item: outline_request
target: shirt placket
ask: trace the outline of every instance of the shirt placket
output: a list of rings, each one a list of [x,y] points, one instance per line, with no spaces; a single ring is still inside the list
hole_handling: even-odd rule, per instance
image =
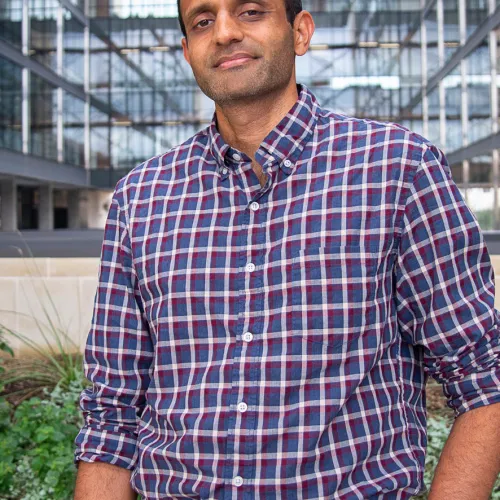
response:
[[[262,339],[264,324],[264,272],[266,240],[266,211],[263,205],[270,187],[270,182],[266,190],[257,192],[241,215],[240,222],[242,227],[241,240],[239,289],[240,297],[238,304],[238,318],[236,328],[236,341],[233,353],[232,383],[230,397],[230,416],[228,425],[226,478],[232,485],[227,490],[224,498],[228,500],[239,499],[251,500],[255,498],[256,455],[258,447],[256,430],[258,424],[257,415],[259,399],[260,361],[262,354]]]

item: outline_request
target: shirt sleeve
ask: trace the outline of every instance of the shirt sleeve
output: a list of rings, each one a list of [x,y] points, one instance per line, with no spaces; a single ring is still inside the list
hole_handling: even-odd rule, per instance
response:
[[[395,267],[396,278],[395,297],[399,330],[405,341],[423,348],[424,370],[442,384],[449,405],[457,416],[471,409],[500,401],[500,347],[499,334],[500,314],[494,307],[494,272],[478,222],[464,201],[453,179],[445,157],[437,147],[425,145],[422,161],[414,176],[405,207],[399,250]]]
[[[153,357],[153,347],[148,327],[145,321],[132,260],[130,241],[124,212],[120,205],[121,196],[117,185],[109,210],[105,227],[101,258],[91,326],[84,353],[84,374],[93,385],[81,392],[80,405],[85,422],[75,440],[76,447],[74,461],[77,466],[79,460],[87,462],[105,462],[129,469],[135,468],[136,454],[137,423],[145,404],[145,393],[150,381],[150,369]]]

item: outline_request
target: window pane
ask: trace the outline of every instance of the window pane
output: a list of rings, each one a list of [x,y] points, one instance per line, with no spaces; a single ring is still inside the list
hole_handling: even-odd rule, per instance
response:
[[[22,0],[2,0],[0,3],[0,39],[10,43],[20,49],[22,46],[22,29],[21,25],[22,15]]]
[[[31,35],[30,44],[30,55],[39,62],[56,71],[57,67],[56,47],[57,45],[57,8],[58,4],[57,0],[30,0],[30,31]]]
[[[85,166],[84,155],[84,102],[65,92],[63,105],[64,113],[63,124],[64,122],[64,162],[80,166]]]
[[[22,71],[20,67],[3,58],[0,58],[0,147],[22,151]]]
[[[56,105],[57,101],[56,94],[56,88],[47,83],[46,81],[32,74],[31,79],[31,152],[32,154],[54,160],[57,160],[57,143],[56,120]]]

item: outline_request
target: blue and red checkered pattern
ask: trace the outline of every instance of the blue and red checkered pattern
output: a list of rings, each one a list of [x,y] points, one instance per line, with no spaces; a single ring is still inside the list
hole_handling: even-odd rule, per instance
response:
[[[425,383],[429,374],[441,382],[455,415],[499,401],[499,313],[494,307],[494,274],[479,226],[455,185],[442,152],[420,136],[397,124],[358,119],[322,109],[306,86],[299,86],[299,100],[259,147],[255,157],[268,178],[262,187],[247,155],[228,146],[217,130],[216,121],[185,143],[137,167],[117,184],[107,219],[92,325],[85,350],[85,374],[94,385],[82,392],[80,403],[86,422],[76,439],[75,461],[106,462],[133,470],[130,485],[146,499],[406,499],[422,491],[426,440]]]

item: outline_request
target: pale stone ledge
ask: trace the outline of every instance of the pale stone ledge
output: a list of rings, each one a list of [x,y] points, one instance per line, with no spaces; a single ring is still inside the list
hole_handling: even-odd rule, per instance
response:
[[[80,350],[84,348],[90,326],[97,283],[99,264],[99,258],[2,258],[0,262],[0,324],[26,336],[44,346],[44,334],[49,338],[53,338],[50,332],[53,327],[64,331]],[[20,340],[9,336],[8,340],[16,352],[27,352]]]
[[[98,273],[99,263],[99,258],[0,258],[0,277],[36,277],[42,276],[46,277],[67,276],[74,277],[79,276],[92,277],[96,277]]]

